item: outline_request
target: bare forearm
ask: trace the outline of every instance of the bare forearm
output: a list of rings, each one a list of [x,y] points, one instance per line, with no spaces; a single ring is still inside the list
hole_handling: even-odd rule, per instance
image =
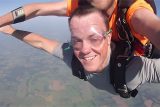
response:
[[[33,33],[27,31],[17,30],[16,30],[12,33],[11,34],[12,36],[28,44],[29,44],[34,47],[39,48],[40,48],[40,45],[37,45],[40,43],[37,41],[40,41],[37,35]],[[35,39],[38,38],[38,40]]]
[[[136,11],[133,16],[131,20],[131,23],[135,31],[136,32],[142,35],[147,37],[154,45],[156,47],[159,49],[160,49],[160,18],[153,13],[154,12],[149,11],[146,9],[140,9]]]
[[[12,12],[8,13],[0,17],[0,27],[7,25],[12,24],[13,20],[13,17],[11,13]]]
[[[26,31],[19,30],[15,30],[11,35],[20,40],[32,46],[33,47],[44,50],[45,51],[49,53],[53,53],[51,52],[56,48],[59,43],[58,42],[54,40],[50,40],[37,34]]]
[[[40,3],[34,3],[26,5],[25,5],[22,7],[24,12],[25,17],[25,21],[26,20],[39,16],[45,16],[50,15],[61,16],[65,16],[66,14],[67,2],[65,1],[61,1],[63,2],[56,2]],[[13,17],[12,12],[10,12],[0,17],[0,27],[10,24],[12,24],[14,22],[14,18]]]
[[[0,27],[2,27],[6,25],[13,24],[14,21],[13,14],[14,13],[10,12],[0,17]],[[22,8],[25,16],[25,20],[35,17],[36,17],[36,14],[33,14],[36,12],[37,8],[33,8],[29,9],[30,7],[31,6],[33,5],[25,5],[27,6],[23,6]]]
[[[148,24],[145,24],[149,27],[145,27],[147,28],[143,31],[146,31],[144,33],[148,38],[154,45],[156,48],[160,50],[160,19],[157,17],[156,19],[151,21],[151,24],[149,21]]]
[[[65,1],[61,1],[63,2],[56,2],[40,3],[35,3],[23,6],[25,13],[26,19],[28,19],[39,16],[46,16],[50,15],[61,16],[66,16],[66,14],[67,2]]]
[[[160,50],[160,19],[159,22],[156,26],[155,24],[155,29],[153,31],[155,32],[151,34],[153,35],[151,36],[154,36],[154,38],[152,38],[153,44],[154,44],[156,48]]]

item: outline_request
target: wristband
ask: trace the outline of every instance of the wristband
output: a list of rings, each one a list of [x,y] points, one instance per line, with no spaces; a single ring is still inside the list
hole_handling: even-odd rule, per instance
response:
[[[12,11],[11,11],[13,18],[13,24],[20,22],[25,21],[25,15],[24,11],[22,7],[20,7],[16,9]]]

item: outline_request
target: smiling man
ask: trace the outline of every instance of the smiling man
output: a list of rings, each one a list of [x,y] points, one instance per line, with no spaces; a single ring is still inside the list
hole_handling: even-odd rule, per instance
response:
[[[76,56],[83,66],[86,71],[91,72],[100,72],[108,65],[110,57],[109,58],[111,51],[110,47],[111,39],[111,33],[109,29],[107,28],[106,27],[107,20],[98,12],[94,12],[94,14],[90,14],[87,13],[92,13],[92,11],[96,11],[94,9],[92,10],[80,11],[75,13],[74,16],[70,17],[70,22],[71,38],[71,42],[73,46],[75,56]],[[85,16],[80,17],[83,13],[84,15]],[[110,32],[110,33],[106,34],[106,32]],[[88,15],[86,15],[84,14],[88,14]]]
[[[86,6],[88,7],[79,8],[73,13],[69,19],[69,25],[71,33],[71,43],[61,43],[57,41],[48,39],[41,36],[37,34],[21,30],[17,30],[10,26],[7,26],[0,29],[1,32],[8,34],[15,37],[36,48],[41,49],[61,59],[71,68],[74,75],[89,82],[94,86],[99,89],[108,91],[115,94],[114,90],[110,82],[110,57],[112,52],[114,53],[114,49],[111,46],[111,39],[112,33],[108,26],[106,27],[106,23],[108,25],[108,20],[105,16],[103,12],[91,6]],[[134,56],[127,66],[126,69],[125,81],[127,85],[127,92],[128,90],[130,95],[134,89],[146,82],[155,82],[159,83],[160,77],[160,66],[158,66],[160,59],[150,59],[143,57],[138,56]],[[111,53],[111,48],[113,49]]]

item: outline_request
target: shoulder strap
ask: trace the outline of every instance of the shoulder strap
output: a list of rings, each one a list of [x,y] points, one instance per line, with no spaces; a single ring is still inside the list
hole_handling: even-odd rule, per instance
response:
[[[122,40],[124,41],[128,41],[132,42],[134,41],[134,37],[130,31],[131,31],[129,26],[126,20],[126,14],[129,7],[134,1],[132,0],[118,0],[118,11],[116,21],[116,26],[119,38],[122,42]],[[125,1],[127,2],[124,2]]]

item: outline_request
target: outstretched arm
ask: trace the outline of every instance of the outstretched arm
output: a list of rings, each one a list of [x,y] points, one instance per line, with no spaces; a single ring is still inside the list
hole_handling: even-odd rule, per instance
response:
[[[142,35],[145,35],[155,46],[156,47],[159,49],[160,49],[160,18],[156,15],[147,9],[143,8],[138,10],[134,13],[134,14],[131,20],[131,23],[135,31]]]
[[[24,11],[25,16],[25,20],[26,20],[39,16],[45,16],[49,15],[62,16],[66,16],[67,2],[67,0],[65,0],[60,2],[56,2],[40,3],[34,3],[22,6],[22,8]],[[0,16],[0,27],[7,25],[12,24],[14,20],[13,16],[11,12],[8,13],[2,16]]]
[[[28,44],[36,48],[41,49],[49,53],[52,53],[57,46],[58,46],[59,42],[55,40],[50,40],[41,36],[37,34],[26,31],[18,30],[14,29],[12,26],[8,25],[7,26],[0,28],[0,32],[7,34],[10,36],[12,36],[18,39],[23,41]]]

